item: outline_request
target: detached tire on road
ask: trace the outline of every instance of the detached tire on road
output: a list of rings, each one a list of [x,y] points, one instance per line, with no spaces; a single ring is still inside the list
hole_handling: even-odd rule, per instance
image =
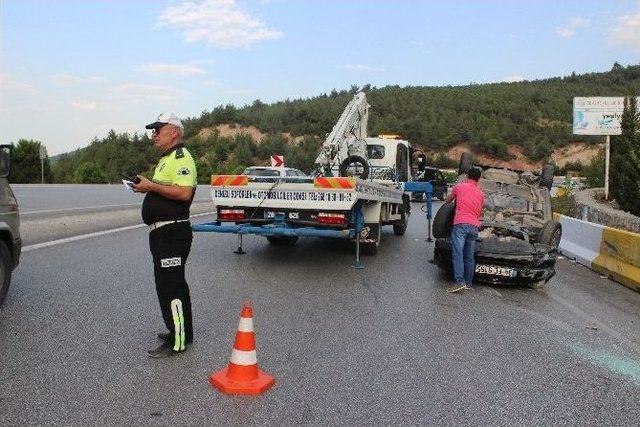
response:
[[[369,235],[366,237],[369,239],[374,239],[370,242],[360,242],[360,249],[362,254],[372,256],[377,254],[377,253],[381,238],[381,226],[378,222],[378,224],[365,224],[365,227],[370,227]]]
[[[441,206],[435,215],[432,226],[432,233],[435,238],[445,238],[450,237],[452,226],[453,228],[453,221],[455,213],[455,203],[448,203]]]
[[[463,175],[468,173],[471,168],[473,164],[473,155],[470,153],[464,152],[466,153],[462,153],[460,160],[458,172],[459,175]]]
[[[550,190],[551,190],[553,184],[554,172],[555,169],[553,165],[546,164],[542,169],[540,179],[540,185],[541,187],[545,187]]]
[[[545,244],[554,248],[558,249],[562,235],[562,227],[560,223],[556,221],[550,220],[545,223],[542,228],[538,239],[539,243]]]
[[[266,236],[267,239],[270,244],[276,246],[291,246],[295,245],[298,240],[299,236]]]
[[[11,264],[11,255],[9,250],[6,244],[2,241],[0,241],[0,306],[2,306],[8,291],[11,280],[12,271]]]

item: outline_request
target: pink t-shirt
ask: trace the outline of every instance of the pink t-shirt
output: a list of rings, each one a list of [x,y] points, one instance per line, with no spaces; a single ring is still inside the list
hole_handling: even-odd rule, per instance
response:
[[[484,195],[477,182],[468,178],[465,182],[458,184],[453,187],[452,193],[456,202],[456,209],[453,224],[467,224],[479,227],[482,214]]]

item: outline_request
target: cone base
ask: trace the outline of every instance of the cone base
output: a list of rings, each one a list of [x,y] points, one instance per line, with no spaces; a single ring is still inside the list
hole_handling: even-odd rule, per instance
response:
[[[259,369],[257,379],[246,381],[235,381],[227,377],[228,366],[221,370],[212,374],[209,378],[209,383],[222,392],[228,394],[259,394],[267,390],[273,386],[275,382],[274,378]]]

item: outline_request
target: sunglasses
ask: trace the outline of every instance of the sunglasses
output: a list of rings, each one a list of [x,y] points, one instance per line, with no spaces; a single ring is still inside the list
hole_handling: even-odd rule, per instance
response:
[[[154,134],[158,134],[162,128],[166,126],[166,124],[159,126],[153,129],[152,132]]]

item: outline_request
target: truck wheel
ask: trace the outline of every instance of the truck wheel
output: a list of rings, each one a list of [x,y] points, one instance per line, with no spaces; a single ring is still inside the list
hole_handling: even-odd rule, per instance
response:
[[[562,227],[560,223],[556,221],[550,220],[545,223],[542,228],[539,235],[538,242],[552,247],[556,249],[559,247],[561,239],[562,233]]]
[[[468,173],[471,168],[473,164],[473,156],[471,153],[465,152],[466,153],[462,153],[460,160],[458,172],[459,175],[463,175]]]
[[[369,227],[369,232],[366,238],[371,241],[365,242],[361,241],[360,245],[360,249],[362,254],[371,256],[376,255],[380,243],[381,237],[381,226],[378,222],[378,224],[365,224],[365,227]]]
[[[267,239],[270,244],[276,246],[291,246],[295,245],[298,240],[299,236],[266,236]]]
[[[553,165],[547,164],[542,169],[540,179],[540,185],[541,187],[545,187],[550,190],[551,190],[553,183],[554,173],[554,169],[555,169]]]
[[[364,180],[368,178],[369,172],[369,164],[367,160],[359,156],[353,155],[350,156],[342,162],[339,168],[339,173],[341,177],[346,177],[353,176]],[[362,172],[353,174],[348,172],[351,167],[357,170],[361,169]]]
[[[455,203],[448,203],[441,206],[435,215],[432,226],[432,230],[434,238],[445,238],[450,236],[454,218],[455,212]]]
[[[11,256],[8,248],[6,244],[2,241],[0,241],[0,305],[1,307],[7,294],[11,280],[12,271],[11,264]]]
[[[401,236],[405,234],[407,228],[408,222],[406,214],[402,214],[400,220],[393,224],[393,230],[395,235],[397,236]]]

